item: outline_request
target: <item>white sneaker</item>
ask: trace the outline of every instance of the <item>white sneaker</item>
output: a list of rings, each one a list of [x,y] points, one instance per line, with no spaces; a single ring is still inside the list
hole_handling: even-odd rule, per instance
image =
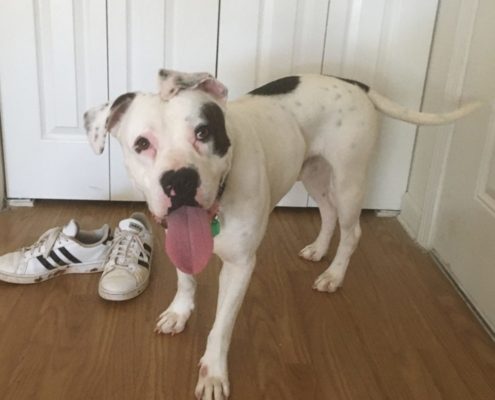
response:
[[[101,272],[110,247],[110,230],[107,224],[98,230],[88,231],[80,230],[76,221],[71,220],[66,226],[51,229],[46,232],[32,245],[11,253],[6,254],[0,257],[0,280],[13,283],[27,284],[40,282],[62,274]]]
[[[141,213],[133,213],[130,218],[120,221],[118,228],[115,229],[112,249],[105,264],[104,271],[99,283],[99,295],[103,298],[107,300],[119,301],[131,299],[142,293],[147,286],[149,281],[153,241],[151,226],[145,215]]]

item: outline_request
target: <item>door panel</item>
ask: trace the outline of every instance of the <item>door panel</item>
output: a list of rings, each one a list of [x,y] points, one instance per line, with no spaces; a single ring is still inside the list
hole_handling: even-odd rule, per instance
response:
[[[487,106],[455,124],[451,139],[448,157],[435,226],[433,249],[477,309],[495,331],[495,235],[495,188],[493,178],[495,174],[495,77],[493,73],[495,69],[495,54],[493,50],[493,38],[495,34],[495,27],[492,22],[495,18],[495,3],[490,0],[480,0],[472,38],[462,96],[466,99],[481,99]],[[474,3],[466,2],[471,7]]]
[[[436,15],[438,1],[434,0],[405,1],[385,0],[364,1],[360,0],[331,0],[323,70],[324,73],[338,75],[363,81],[391,99],[415,110],[420,109]],[[406,190],[414,145],[416,126],[385,117],[381,121],[381,131],[376,152],[370,169],[367,195],[364,202],[364,208],[399,210],[402,197]]]
[[[2,54],[0,61],[0,79],[6,172],[8,197],[17,198],[109,199],[109,177],[108,162],[105,156],[96,161],[87,143],[82,118],[83,112],[92,105],[105,102],[107,95],[106,11],[104,2],[96,0],[81,2],[70,2],[59,0],[35,1],[22,0],[13,2],[3,2],[0,17],[0,47]]]
[[[234,99],[262,84],[280,77],[299,72],[309,72],[320,73],[324,48],[326,20],[329,0],[314,0],[302,2],[295,0],[273,0],[261,2],[238,1],[221,2],[219,41],[218,77],[229,89],[229,98]],[[307,206],[308,196],[301,183],[297,183],[279,205],[284,206]]]
[[[118,0],[108,0],[109,46],[109,54],[110,98],[115,99],[118,95],[131,91],[157,91],[157,75],[159,68],[166,68],[193,72],[202,71],[215,72],[218,17],[218,0],[202,0],[200,8],[195,0],[129,0],[125,2]],[[125,170],[122,152],[117,141],[111,137],[110,149],[111,200],[143,200],[142,195],[133,188]]]

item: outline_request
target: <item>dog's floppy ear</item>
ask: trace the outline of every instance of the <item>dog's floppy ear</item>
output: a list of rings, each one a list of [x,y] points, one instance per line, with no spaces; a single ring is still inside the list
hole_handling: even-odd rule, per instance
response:
[[[136,93],[127,93],[120,96],[110,105],[110,103],[106,103],[101,106],[95,107],[87,111],[84,115],[84,124],[90,144],[96,154],[101,154],[104,149],[107,133],[114,133],[122,117],[135,97]]]
[[[202,72],[200,73],[185,73],[171,70],[161,69],[159,72],[159,81],[160,97],[164,100],[169,100],[182,90],[191,89],[196,89],[204,91],[208,93],[221,103],[225,104],[228,94],[228,89],[220,82],[214,78],[211,74]]]

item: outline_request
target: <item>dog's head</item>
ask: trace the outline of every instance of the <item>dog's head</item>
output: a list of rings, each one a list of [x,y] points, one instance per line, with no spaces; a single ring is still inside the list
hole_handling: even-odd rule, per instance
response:
[[[84,118],[89,141],[94,151],[99,154],[103,151],[108,132],[117,138],[121,144],[128,173],[135,186],[144,194],[151,211],[160,222],[172,211],[184,205],[198,206],[208,210],[214,207],[219,192],[230,166],[232,150],[225,124],[224,109],[228,89],[208,73],[189,74],[160,69],[159,74],[159,94],[135,93],[125,93],[112,102],[93,108],[85,113]]]

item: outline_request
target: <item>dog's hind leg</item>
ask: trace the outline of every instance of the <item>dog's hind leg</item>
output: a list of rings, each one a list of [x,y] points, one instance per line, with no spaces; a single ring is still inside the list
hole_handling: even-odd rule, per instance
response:
[[[361,234],[360,221],[359,221],[365,189],[366,171],[364,170],[344,171],[334,171],[335,181],[334,179],[335,191],[333,191],[335,197],[340,230],[340,240],[335,257],[328,269],[323,272],[315,281],[314,288],[319,291],[330,292],[334,292],[341,286],[351,257],[358,244]]]
[[[322,157],[319,156],[310,158],[306,161],[301,172],[300,178],[309,194],[317,204],[319,209],[321,220],[321,226],[320,231],[315,241],[302,249],[298,254],[303,258],[312,261],[320,261],[322,257],[326,254],[336,225],[337,217],[337,210],[335,206],[335,200],[331,189],[332,181],[332,173],[329,163]]]

